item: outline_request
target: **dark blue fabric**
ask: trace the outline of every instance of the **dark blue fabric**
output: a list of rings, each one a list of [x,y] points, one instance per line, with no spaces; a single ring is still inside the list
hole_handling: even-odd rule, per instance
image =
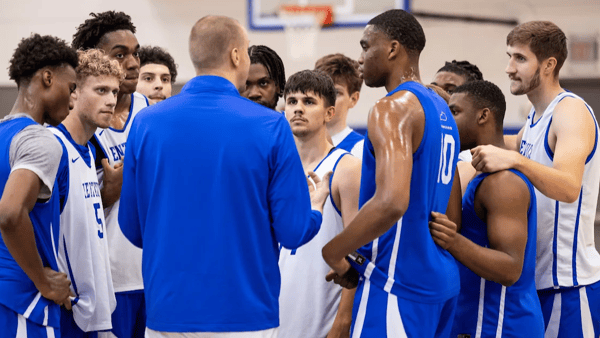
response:
[[[354,131],[352,131],[335,147],[351,152],[356,143],[357,143],[365,138],[364,136]]]
[[[178,95],[141,111],[134,120],[127,142],[119,219],[122,232],[133,244],[144,248],[142,265],[147,313],[147,326],[153,330],[182,332],[191,331],[231,332],[265,330],[279,325],[278,301],[280,285],[278,242],[287,248],[294,249],[307,242],[319,231],[322,214],[311,210],[307,182],[288,122],[283,115],[241,97],[231,82],[217,76],[199,76],[189,81]]]

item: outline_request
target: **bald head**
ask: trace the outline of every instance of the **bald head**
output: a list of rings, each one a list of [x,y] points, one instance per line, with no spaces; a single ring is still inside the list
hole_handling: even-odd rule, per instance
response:
[[[222,16],[205,16],[196,22],[191,32],[189,42],[190,56],[196,70],[208,70],[220,68],[226,66],[230,60],[232,49],[237,48],[242,50],[247,42],[247,34],[241,25],[235,20],[231,18]]]

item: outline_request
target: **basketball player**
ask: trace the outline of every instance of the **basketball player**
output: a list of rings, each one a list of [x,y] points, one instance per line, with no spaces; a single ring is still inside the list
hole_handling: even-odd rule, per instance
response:
[[[286,118],[289,122],[305,173],[313,171],[321,178],[328,172],[332,171],[330,193],[323,210],[323,220],[320,231],[310,242],[298,249],[281,249],[279,264],[282,278],[280,298],[280,320],[279,337],[348,337],[352,320],[352,307],[354,290],[343,289],[338,285],[327,283],[323,277],[331,270],[321,258],[321,248],[344,228],[355,215],[358,210],[361,162],[344,150],[333,146],[328,139],[328,125],[334,117],[336,100],[339,96],[331,78],[325,72],[305,70],[292,75],[287,81],[284,93]]]
[[[335,114],[332,119],[327,125],[328,131],[334,146],[349,152],[354,156],[360,159],[362,158],[364,140],[364,136],[352,130],[347,124],[348,111],[355,106],[359,99],[362,80],[358,71],[359,66],[357,62],[341,54],[332,54],[323,57],[316,62],[315,69],[323,71],[333,78],[336,91]]]
[[[469,82],[479,80],[484,80],[481,72],[477,66],[467,61],[458,61],[454,60],[451,62],[445,62],[444,66],[440,68],[434,77],[432,84],[437,86],[443,89],[447,92],[451,94],[455,88]]]
[[[109,248],[109,252],[114,289],[116,293],[117,307],[112,316],[113,334],[119,337],[143,337],[145,325],[145,312],[141,262],[142,251],[131,244],[123,235],[118,224],[119,200],[122,182],[122,166],[126,143],[132,121],[140,110],[150,105],[144,96],[136,92],[140,66],[138,42],[134,34],[136,30],[129,15],[122,12],[107,11],[99,14],[91,13],[92,17],[79,26],[73,38],[73,46],[78,49],[96,48],[105,52],[108,57],[119,62],[125,73],[125,79],[121,82],[115,108],[108,129],[97,129],[94,137],[91,141],[96,149],[96,166],[99,170],[99,179],[106,223],[106,236]]]
[[[62,153],[62,147],[55,137],[42,124],[57,125],[66,117],[72,104],[70,94],[75,90],[76,82],[77,53],[63,41],[51,36],[34,34],[19,43],[10,60],[9,77],[17,83],[18,89],[17,99],[10,114],[0,121],[0,145],[3,156],[0,171],[0,337],[6,338],[23,337],[60,337],[60,305],[70,308],[70,283],[66,275],[58,271],[55,249],[58,245],[60,207],[57,186],[55,179]]]
[[[536,283],[546,326],[546,337],[598,337],[600,332],[600,256],[594,245],[594,225],[600,177],[600,157],[597,152],[599,130],[592,110],[580,97],[563,89],[559,83],[559,71],[567,56],[566,37],[559,27],[550,22],[534,21],[522,24],[513,29],[507,37],[507,50],[509,61],[506,70],[511,81],[511,93],[515,95],[526,94],[533,106],[525,125],[508,146],[515,152],[488,145],[473,149],[473,165],[478,171],[491,172],[512,168],[524,173],[536,188],[538,220],[536,276]]]
[[[241,95],[268,108],[275,110],[279,99],[283,94],[286,82],[285,71],[283,63],[281,59],[277,53],[269,47],[261,45],[254,45],[249,47],[248,52],[251,63],[245,89],[241,90]]]
[[[336,273],[326,276],[349,287],[353,286],[350,265],[345,257],[352,253],[352,264],[362,275],[355,297],[352,337],[447,337],[450,331],[459,287],[458,271],[453,257],[441,245],[451,244],[451,238],[447,237],[434,243],[429,232],[428,221],[432,211],[441,212],[448,211],[460,223],[460,199],[459,180],[454,178],[459,145],[458,131],[445,101],[431,90],[419,83],[419,56],[425,45],[425,36],[421,26],[411,14],[402,10],[389,10],[373,18],[366,27],[360,42],[363,50],[359,59],[363,79],[369,87],[385,87],[389,94],[377,102],[369,114],[367,135],[364,146],[359,211],[351,223],[323,248],[323,257]],[[448,204],[452,189],[453,204]]]
[[[311,240],[320,228],[323,206],[329,193],[329,179],[327,174],[321,181],[314,172],[310,176],[318,188],[310,194],[289,124],[283,115],[243,98],[238,91],[245,86],[250,65],[247,32],[238,22],[228,17],[208,16],[197,21],[190,34],[190,55],[198,76],[188,81],[180,94],[148,108],[133,121],[127,147],[119,222],[124,234],[137,246],[144,247],[143,270],[148,313],[147,337],[271,338],[276,336],[279,317],[278,297],[280,288],[280,273],[278,268],[279,242],[284,248],[295,249]]]
[[[60,270],[68,274],[75,297],[73,301],[72,312],[63,310],[61,314],[61,333],[63,337],[97,337],[97,331],[111,330],[111,314],[116,306],[109,261],[108,248],[104,234],[105,230],[105,221],[94,159],[93,146],[89,142],[97,128],[106,128],[111,120],[121,79],[124,75],[117,61],[108,59],[101,50],[91,49],[86,51],[79,51],[79,64],[76,69],[77,77],[77,88],[73,94],[74,108],[66,119],[58,127],[49,129],[56,135],[63,147],[63,155],[57,178],[61,196],[61,224],[58,249],[58,263]]]
[[[470,180],[463,200],[462,227],[448,251],[462,264],[458,264],[461,284],[454,324],[450,337],[544,337],[544,323],[535,285],[536,225],[536,200],[533,186],[523,174],[514,170],[506,170],[492,174],[480,173]],[[477,80],[465,84],[454,89],[449,105],[460,133],[460,144],[463,149],[468,149],[481,145],[489,144],[504,148],[503,123],[506,105],[502,91],[492,82]],[[434,214],[432,227],[442,226],[451,222],[442,214]]]
[[[140,48],[139,52],[140,62],[140,72],[139,79],[136,90],[147,97],[150,104],[154,104],[171,97],[172,86],[175,82],[177,74],[177,66],[172,56],[162,48],[156,47],[145,46]]]

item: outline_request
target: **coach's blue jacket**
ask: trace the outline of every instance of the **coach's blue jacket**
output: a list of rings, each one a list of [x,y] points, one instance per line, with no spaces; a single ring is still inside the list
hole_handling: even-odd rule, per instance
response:
[[[134,245],[144,248],[142,265],[147,309],[147,327],[157,331],[192,332],[196,331],[229,332],[265,330],[279,326],[278,300],[280,285],[278,242],[288,248],[296,248],[312,239],[321,226],[321,213],[311,210],[307,183],[288,122],[283,115],[241,97],[232,83],[218,76],[199,76],[188,82],[180,94],[141,111],[133,122],[126,149],[119,221],[123,233]]]

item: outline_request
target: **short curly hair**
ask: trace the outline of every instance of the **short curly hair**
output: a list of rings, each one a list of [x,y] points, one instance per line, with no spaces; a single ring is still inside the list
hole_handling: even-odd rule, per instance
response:
[[[73,36],[72,46],[76,49],[89,49],[97,47],[103,37],[108,33],[120,30],[128,30],[135,34],[136,28],[133,24],[130,16],[122,12],[111,11],[107,11],[102,13],[90,13],[91,18],[88,19],[78,27],[76,32]]]
[[[98,49],[90,49],[84,51],[80,50],[78,51],[79,63],[76,69],[78,84],[82,83],[88,76],[103,76],[101,75],[113,76],[117,78],[121,81],[125,78],[125,74],[118,61],[110,59],[104,52]]]
[[[360,74],[358,70],[359,66],[358,62],[340,53],[327,55],[316,61],[315,70],[320,70],[331,76],[335,83],[344,82],[348,90],[348,94],[351,95],[356,92],[360,92],[362,84],[362,79],[360,78]]]
[[[36,72],[40,69],[48,66],[52,67],[54,66],[69,65],[76,69],[78,62],[77,52],[72,48],[63,40],[49,35],[43,36],[33,33],[30,37],[22,39],[13,54],[10,60],[9,71],[9,78],[15,81],[19,87],[28,83]]]
[[[444,66],[438,70],[438,73],[444,71],[453,73],[463,77],[465,80],[465,82],[469,82],[479,80],[484,80],[481,72],[477,66],[467,61],[458,61],[454,60],[451,62],[445,62]]]
[[[496,123],[496,130],[502,130],[506,107],[505,97],[500,88],[491,82],[483,80],[474,81],[468,82],[454,89],[453,94],[465,93],[470,97],[475,108],[480,109],[488,108],[491,111]]]
[[[167,51],[160,47],[143,46],[139,50],[140,63],[140,67],[141,67],[147,64],[158,64],[166,66],[169,70],[171,77],[171,83],[175,83],[177,75],[177,66],[173,58]]]
[[[392,9],[378,15],[370,20],[367,24],[372,25],[385,34],[389,39],[398,41],[406,50],[410,54],[418,56],[424,48],[426,41],[425,35],[422,27],[413,15],[401,9]]]

